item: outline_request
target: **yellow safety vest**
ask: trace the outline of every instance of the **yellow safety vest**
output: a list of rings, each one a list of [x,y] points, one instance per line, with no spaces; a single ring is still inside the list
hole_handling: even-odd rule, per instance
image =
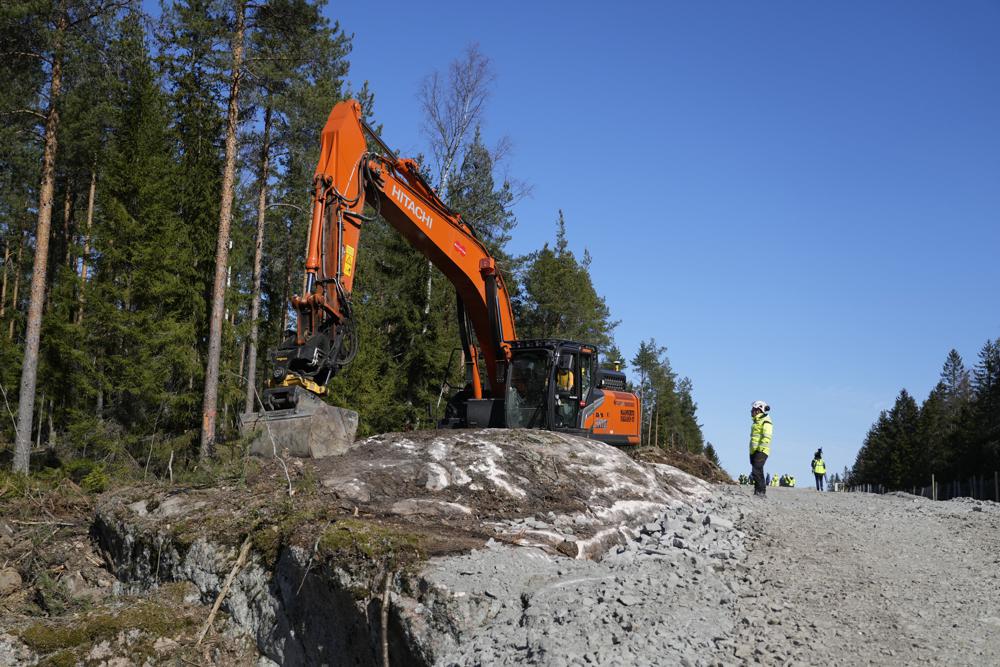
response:
[[[754,417],[751,429],[750,446],[750,453],[761,452],[769,456],[773,427],[770,416],[762,414]]]
[[[821,458],[813,460],[813,466],[812,466],[814,474],[825,474],[826,468],[824,461]]]

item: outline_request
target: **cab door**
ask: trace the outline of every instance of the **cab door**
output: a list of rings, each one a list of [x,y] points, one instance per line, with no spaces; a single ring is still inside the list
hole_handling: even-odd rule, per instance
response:
[[[582,393],[579,352],[571,349],[560,348],[555,357],[553,384],[554,392],[553,428],[557,430],[575,430],[580,428],[579,416]]]

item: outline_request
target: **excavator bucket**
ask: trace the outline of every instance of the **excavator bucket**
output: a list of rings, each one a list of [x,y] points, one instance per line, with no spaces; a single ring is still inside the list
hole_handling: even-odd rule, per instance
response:
[[[295,387],[288,403],[291,407],[241,415],[240,431],[243,436],[251,438],[250,453],[266,458],[287,455],[304,458],[321,458],[343,454],[353,445],[358,424],[358,412],[329,405],[308,392]]]

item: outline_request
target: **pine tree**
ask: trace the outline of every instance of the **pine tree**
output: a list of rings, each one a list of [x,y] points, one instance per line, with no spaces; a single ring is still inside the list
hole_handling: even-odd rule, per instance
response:
[[[925,454],[919,441],[919,410],[913,397],[904,389],[899,394],[892,409],[881,413],[879,419],[869,432],[862,447],[859,451],[851,476],[853,483],[881,484],[893,489],[903,489],[922,482],[926,465],[924,461]]]
[[[971,398],[972,392],[969,372],[965,367],[961,356],[956,349],[951,349],[943,365],[940,377],[941,396],[950,415],[954,417]]]
[[[480,130],[477,126],[472,141],[465,154],[458,172],[448,185],[448,205],[461,214],[465,222],[471,226],[507,275],[513,274],[506,248],[517,222],[511,208],[513,196],[509,182],[504,182],[498,189],[495,184],[493,159],[482,141]]]
[[[47,286],[50,232],[54,202],[60,113],[65,84],[64,69],[75,53],[74,47],[77,34],[87,29],[96,17],[113,12],[124,3],[113,0],[56,0],[49,2],[8,2],[0,15],[0,33],[12,39],[6,58],[39,60],[44,64],[42,68],[46,91],[44,112],[33,112],[42,123],[43,143],[41,177],[38,192],[38,212],[35,239],[35,250],[26,327],[13,466],[15,472],[28,472],[37,378],[42,318]],[[33,63],[28,70],[37,72]]]
[[[862,445],[859,450],[849,476],[851,485],[872,484],[883,483],[887,478],[887,472],[891,464],[892,444],[887,433],[889,426],[889,415],[888,411],[883,410],[876,421],[869,430]]]
[[[926,479],[933,473],[940,478],[950,474],[953,468],[953,453],[951,447],[952,436],[955,428],[955,421],[950,415],[948,390],[942,381],[930,393],[920,408],[916,438],[914,468],[912,477],[917,480]]]
[[[525,259],[521,282],[523,293],[515,304],[521,335],[527,338],[540,338],[545,337],[562,338],[594,344],[600,349],[611,343],[611,335],[618,322],[610,320],[610,311],[603,297],[599,296],[589,274],[589,255],[585,254],[583,261],[578,261],[569,247],[564,216],[560,210],[557,225],[555,245],[551,249],[548,244]]]
[[[300,269],[301,242],[293,249],[292,237],[300,233],[304,236],[308,202],[300,199],[311,190],[310,181],[317,157],[319,131],[331,107],[345,96],[344,84],[350,40],[337,25],[331,26],[321,14],[323,4],[298,0],[285,0],[264,5],[256,11],[247,64],[256,87],[250,91],[263,116],[263,128],[248,139],[258,153],[256,182],[252,184],[257,204],[247,361],[245,410],[252,410],[256,392],[258,357],[260,351],[276,344],[284,328],[292,273]],[[274,173],[274,185],[269,184],[270,172]]]
[[[689,378],[684,376],[678,384],[677,389],[679,409],[679,417],[678,430],[682,433],[688,452],[699,453],[704,450],[704,441],[701,426],[697,420],[697,405],[693,397],[693,381]]]
[[[220,208],[215,259],[215,266],[209,323],[209,334],[202,419],[200,459],[205,460],[210,456],[215,442],[224,311],[229,263],[230,234],[233,201],[235,194],[237,139],[239,131],[239,98],[243,73],[243,60],[245,45],[247,4],[245,0],[232,0],[233,23],[230,34],[230,49],[232,53],[232,61],[229,71],[229,89],[225,130],[225,155],[220,197]]]
[[[979,352],[979,359],[973,371],[972,391],[973,398],[968,410],[963,413],[959,432],[962,439],[962,449],[959,455],[959,473],[963,476],[985,474],[1000,469],[1000,339],[987,341]]]

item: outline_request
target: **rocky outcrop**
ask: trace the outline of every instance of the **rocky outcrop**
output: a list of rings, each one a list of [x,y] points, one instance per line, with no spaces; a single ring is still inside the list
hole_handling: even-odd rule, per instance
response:
[[[564,582],[605,575],[625,558],[664,558],[681,562],[723,563],[735,549],[732,511],[715,507],[710,486],[669,466],[639,463],[602,443],[548,432],[483,430],[387,434],[362,441],[341,457],[289,464],[299,491],[289,499],[281,475],[260,475],[241,487],[184,490],[147,488],[108,494],[98,507],[94,533],[123,588],[139,590],[166,581],[192,581],[205,603],[214,600],[233,565],[239,544],[246,538],[255,546],[248,563],[237,575],[224,603],[233,630],[252,634],[261,652],[278,664],[380,664],[385,638],[392,665],[473,664],[479,659],[461,647],[476,646],[497,658],[523,644],[523,617],[541,590],[576,590]],[[494,627],[506,627],[511,633],[504,641],[486,641]],[[626,586],[617,596],[627,602],[643,594]]]

